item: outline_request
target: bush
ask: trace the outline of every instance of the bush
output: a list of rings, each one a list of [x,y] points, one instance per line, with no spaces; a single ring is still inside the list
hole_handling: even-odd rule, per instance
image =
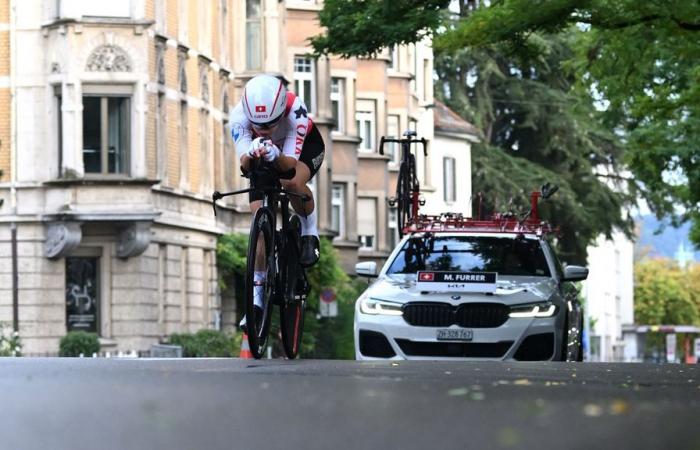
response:
[[[100,351],[100,345],[98,337],[95,333],[89,333],[82,331],[71,331],[60,340],[59,349],[59,356],[64,357],[77,357],[81,355],[89,356]]]
[[[184,357],[227,357],[238,356],[240,345],[240,340],[235,336],[231,336],[223,332],[215,330],[203,329],[194,334],[184,333],[172,334],[169,339],[170,345],[178,345],[182,347]]]
[[[4,325],[0,324],[0,357],[21,356],[21,344],[18,332],[14,331],[10,333],[6,333]]]

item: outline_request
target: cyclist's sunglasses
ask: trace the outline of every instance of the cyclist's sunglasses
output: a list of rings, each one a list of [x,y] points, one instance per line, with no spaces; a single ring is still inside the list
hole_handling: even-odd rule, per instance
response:
[[[283,115],[282,113],[280,116],[272,121],[266,123],[258,124],[260,123],[251,122],[252,127],[259,130],[264,130],[272,128],[277,125],[280,121]]]

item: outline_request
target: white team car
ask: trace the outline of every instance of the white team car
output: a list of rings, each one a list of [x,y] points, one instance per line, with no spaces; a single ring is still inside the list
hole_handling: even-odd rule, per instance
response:
[[[571,282],[585,280],[589,270],[579,266],[562,267],[547,240],[539,233],[517,232],[459,230],[455,232],[415,233],[406,235],[394,250],[379,273],[375,262],[363,262],[356,265],[358,275],[377,278],[359,298],[355,305],[354,336],[356,360],[396,359],[503,360],[532,361],[560,360],[582,361],[581,335],[583,320],[582,308],[577,299],[577,289]]]

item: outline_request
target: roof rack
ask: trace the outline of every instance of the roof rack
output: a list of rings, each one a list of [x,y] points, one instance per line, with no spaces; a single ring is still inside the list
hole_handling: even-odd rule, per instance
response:
[[[404,234],[409,234],[423,232],[437,233],[444,232],[473,232],[496,233],[514,233],[533,234],[540,236],[558,232],[557,228],[552,227],[548,222],[539,220],[537,205],[542,193],[537,191],[531,193],[531,207],[529,212],[519,216],[514,213],[497,213],[487,219],[477,219],[464,216],[460,213],[443,213],[439,215],[428,215],[420,214],[409,221],[404,228]]]

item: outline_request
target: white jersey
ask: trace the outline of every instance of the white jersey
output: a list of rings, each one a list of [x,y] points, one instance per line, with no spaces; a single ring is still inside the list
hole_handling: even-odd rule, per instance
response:
[[[308,117],[308,111],[303,101],[292,92],[287,92],[287,104],[280,122],[275,128],[271,137],[272,142],[277,146],[284,155],[299,159],[305,139],[313,127],[313,123]],[[243,108],[246,107],[241,100],[231,112],[229,118],[231,129],[231,135],[235,144],[238,157],[249,151],[252,141],[258,136],[246,116]]]

